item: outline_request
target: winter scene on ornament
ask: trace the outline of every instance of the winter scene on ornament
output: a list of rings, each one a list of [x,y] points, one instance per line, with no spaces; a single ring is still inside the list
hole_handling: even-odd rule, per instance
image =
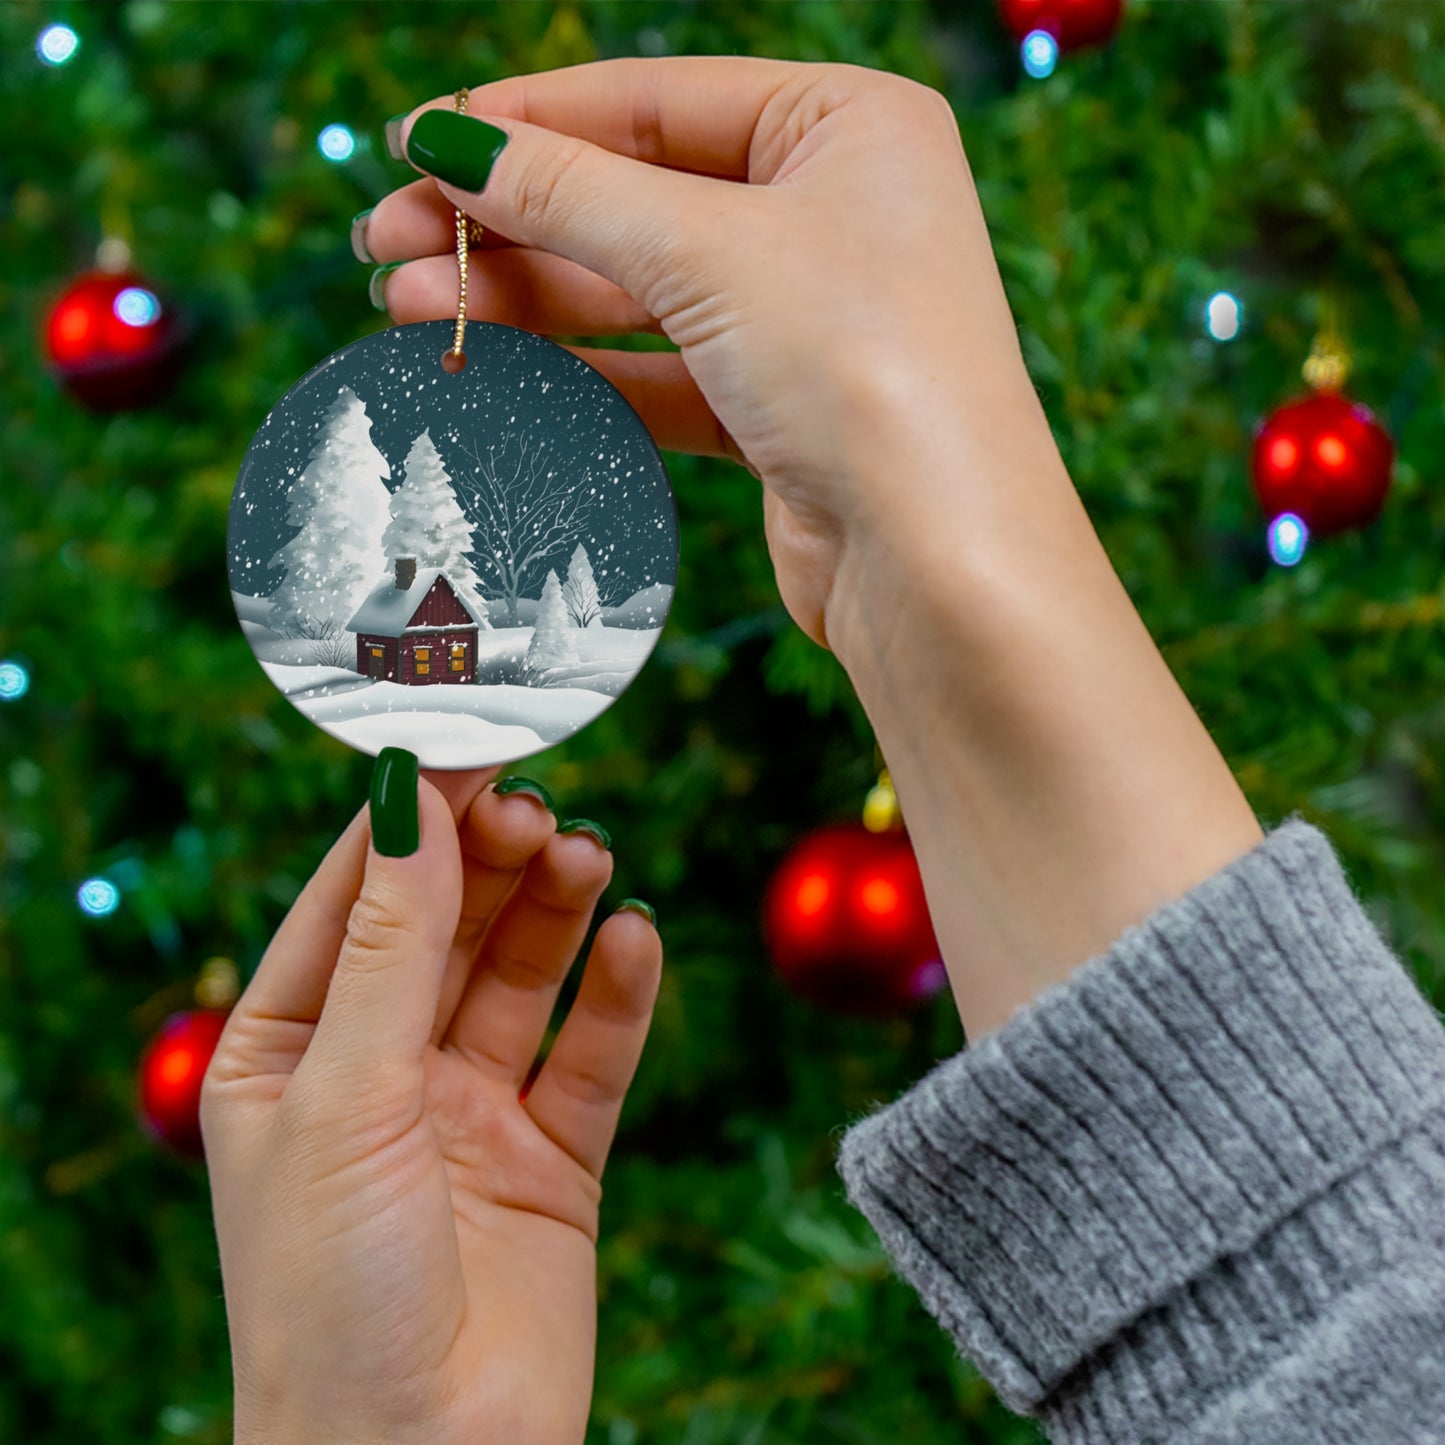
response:
[[[607,380],[568,351],[533,334],[483,322],[467,327],[464,369],[450,374],[439,364],[453,325],[433,322],[391,328],[336,352],[289,391],[261,425],[243,461],[231,505],[227,540],[230,586],[240,625],[262,669],[295,707],[333,736],[373,756],[388,746],[409,748],[429,768],[473,768],[519,760],[570,737],[618,699],[649,657],[668,615],[678,567],[678,522],[672,491],[655,445],[634,410]]]

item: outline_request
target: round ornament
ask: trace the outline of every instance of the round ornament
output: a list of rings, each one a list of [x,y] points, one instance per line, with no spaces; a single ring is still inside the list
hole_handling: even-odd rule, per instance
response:
[[[1070,51],[1107,41],[1116,29],[1123,10],[1123,0],[999,0],[999,13],[1005,25],[1016,40],[1021,42],[1037,30],[1051,34],[1061,51]]]
[[[61,294],[48,315],[44,334],[48,361],[70,394],[92,410],[107,411],[137,408],[156,400],[171,382],[177,369],[181,336],[176,316],[161,300],[149,282],[135,273],[98,270],[82,275]]]
[[[1366,526],[1378,516],[1388,492],[1394,452],[1392,440],[1368,408],[1332,391],[1321,391],[1277,408],[1258,428],[1252,452],[1252,477],[1257,498],[1269,519],[1290,511],[1302,519],[1312,535],[1324,536]]]
[[[606,378],[561,346],[532,333],[491,323],[468,324],[463,365],[452,351],[453,322],[402,325],[366,337],[326,358],[283,397],[256,433],[240,469],[228,519],[228,568],[238,618],[260,664],[292,704],[331,735],[373,756],[389,745],[410,749],[427,769],[478,768],[525,758],[572,735],[603,712],[628,686],[654,648],[670,608],[678,561],[678,513],[659,451],[636,412]]]
[[[200,1124],[200,1095],[204,1079],[229,1015],[229,1010],[204,1008],[175,1014],[168,1018],[146,1049],[139,1066],[138,1093],[138,1115],[146,1130],[183,1154],[201,1158],[204,1152]]]
[[[904,831],[873,832],[859,822],[825,827],[802,840],[782,862],[770,883],[764,903],[764,929],[775,968],[794,993],[832,1011],[863,1018],[900,1013],[936,994],[946,981],[913,850]]]

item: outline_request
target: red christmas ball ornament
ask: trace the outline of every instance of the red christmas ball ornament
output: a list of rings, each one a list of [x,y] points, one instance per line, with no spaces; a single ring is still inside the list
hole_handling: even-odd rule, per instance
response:
[[[1053,36],[1062,52],[1105,42],[1112,36],[1122,15],[1124,0],[998,0],[1001,20],[1020,44],[1033,32],[1042,30]]]
[[[157,399],[174,379],[181,335],[177,319],[146,280],[133,272],[93,271],[78,278],[56,301],[45,322],[45,347],[48,360],[75,399],[94,410],[108,411],[139,408]]]
[[[181,1153],[200,1158],[204,1156],[199,1115],[201,1086],[230,1011],[205,1008],[171,1015],[148,1046],[139,1066],[139,1116],[145,1129]]]
[[[1390,436],[1368,408],[1335,392],[1321,391],[1277,408],[1257,429],[1252,456],[1252,480],[1260,505],[1270,519],[1289,511],[1300,517],[1312,535],[1323,536],[1369,525],[1378,515],[1388,492],[1395,450]]]
[[[795,993],[832,1011],[866,1018],[900,1013],[937,993],[946,982],[915,856],[904,831],[875,832],[852,823],[829,826],[808,836],[787,856],[772,879],[764,903],[764,930],[776,970]]]

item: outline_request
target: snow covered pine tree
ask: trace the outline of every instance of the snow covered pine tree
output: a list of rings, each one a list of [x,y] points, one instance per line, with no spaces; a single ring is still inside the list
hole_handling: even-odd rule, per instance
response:
[[[579,660],[577,649],[561,587],[555,570],[549,569],[538,608],[533,634],[524,663],[524,679],[529,686],[548,686],[555,668],[576,664]]]
[[[271,597],[270,624],[279,633],[321,638],[337,635],[363,600],[386,564],[381,538],[390,514],[390,465],[371,440],[372,423],[360,398],[344,385],[323,415],[308,464],[289,489],[287,523],[300,531],[274,554],[269,566],[286,568],[285,576]]]
[[[427,427],[414,440],[403,463],[402,482],[390,496],[390,519],[381,541],[387,558],[414,557],[420,569],[435,567],[444,569],[450,582],[475,594],[480,583],[467,556],[473,545],[473,528],[457,499],[452,480]]]
[[[602,605],[589,557],[583,544],[579,542],[569,562],[567,579],[561,590],[572,622],[578,627],[584,629],[601,620]]]

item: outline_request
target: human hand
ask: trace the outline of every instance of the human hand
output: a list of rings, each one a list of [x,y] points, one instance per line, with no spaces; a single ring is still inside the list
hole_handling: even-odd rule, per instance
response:
[[[227,1023],[203,1083],[201,1118],[230,1327],[238,1443],[579,1445],[591,1400],[596,1325],[595,1254],[603,1167],[645,1039],[660,978],[661,943],[649,919],[627,908],[599,929],[575,1001],[531,1090],[524,1089],[558,992],[612,871],[611,853],[589,832],[561,832],[544,802],[487,788],[492,772],[439,778],[448,796],[407,770],[389,776],[387,808],[419,798],[420,845],[407,857],[378,854],[365,809],[350,823],[293,906]]]
[[[389,142],[433,176],[384,197],[363,224],[358,246],[379,262],[410,261],[384,276],[385,305],[398,322],[455,314],[454,205],[484,223],[491,241],[471,254],[468,313],[554,336],[665,332],[679,353],[571,347],[620,387],[662,447],[742,459],[763,481],[766,533],[784,603],[809,636],[836,649],[863,610],[909,583],[920,550],[986,545],[985,515],[1023,509],[1047,475],[1068,482],[1025,366],[954,116],[939,93],[897,76],[855,67],[726,57],[610,61],[499,81],[472,90],[466,117],[438,98],[389,129]]]

